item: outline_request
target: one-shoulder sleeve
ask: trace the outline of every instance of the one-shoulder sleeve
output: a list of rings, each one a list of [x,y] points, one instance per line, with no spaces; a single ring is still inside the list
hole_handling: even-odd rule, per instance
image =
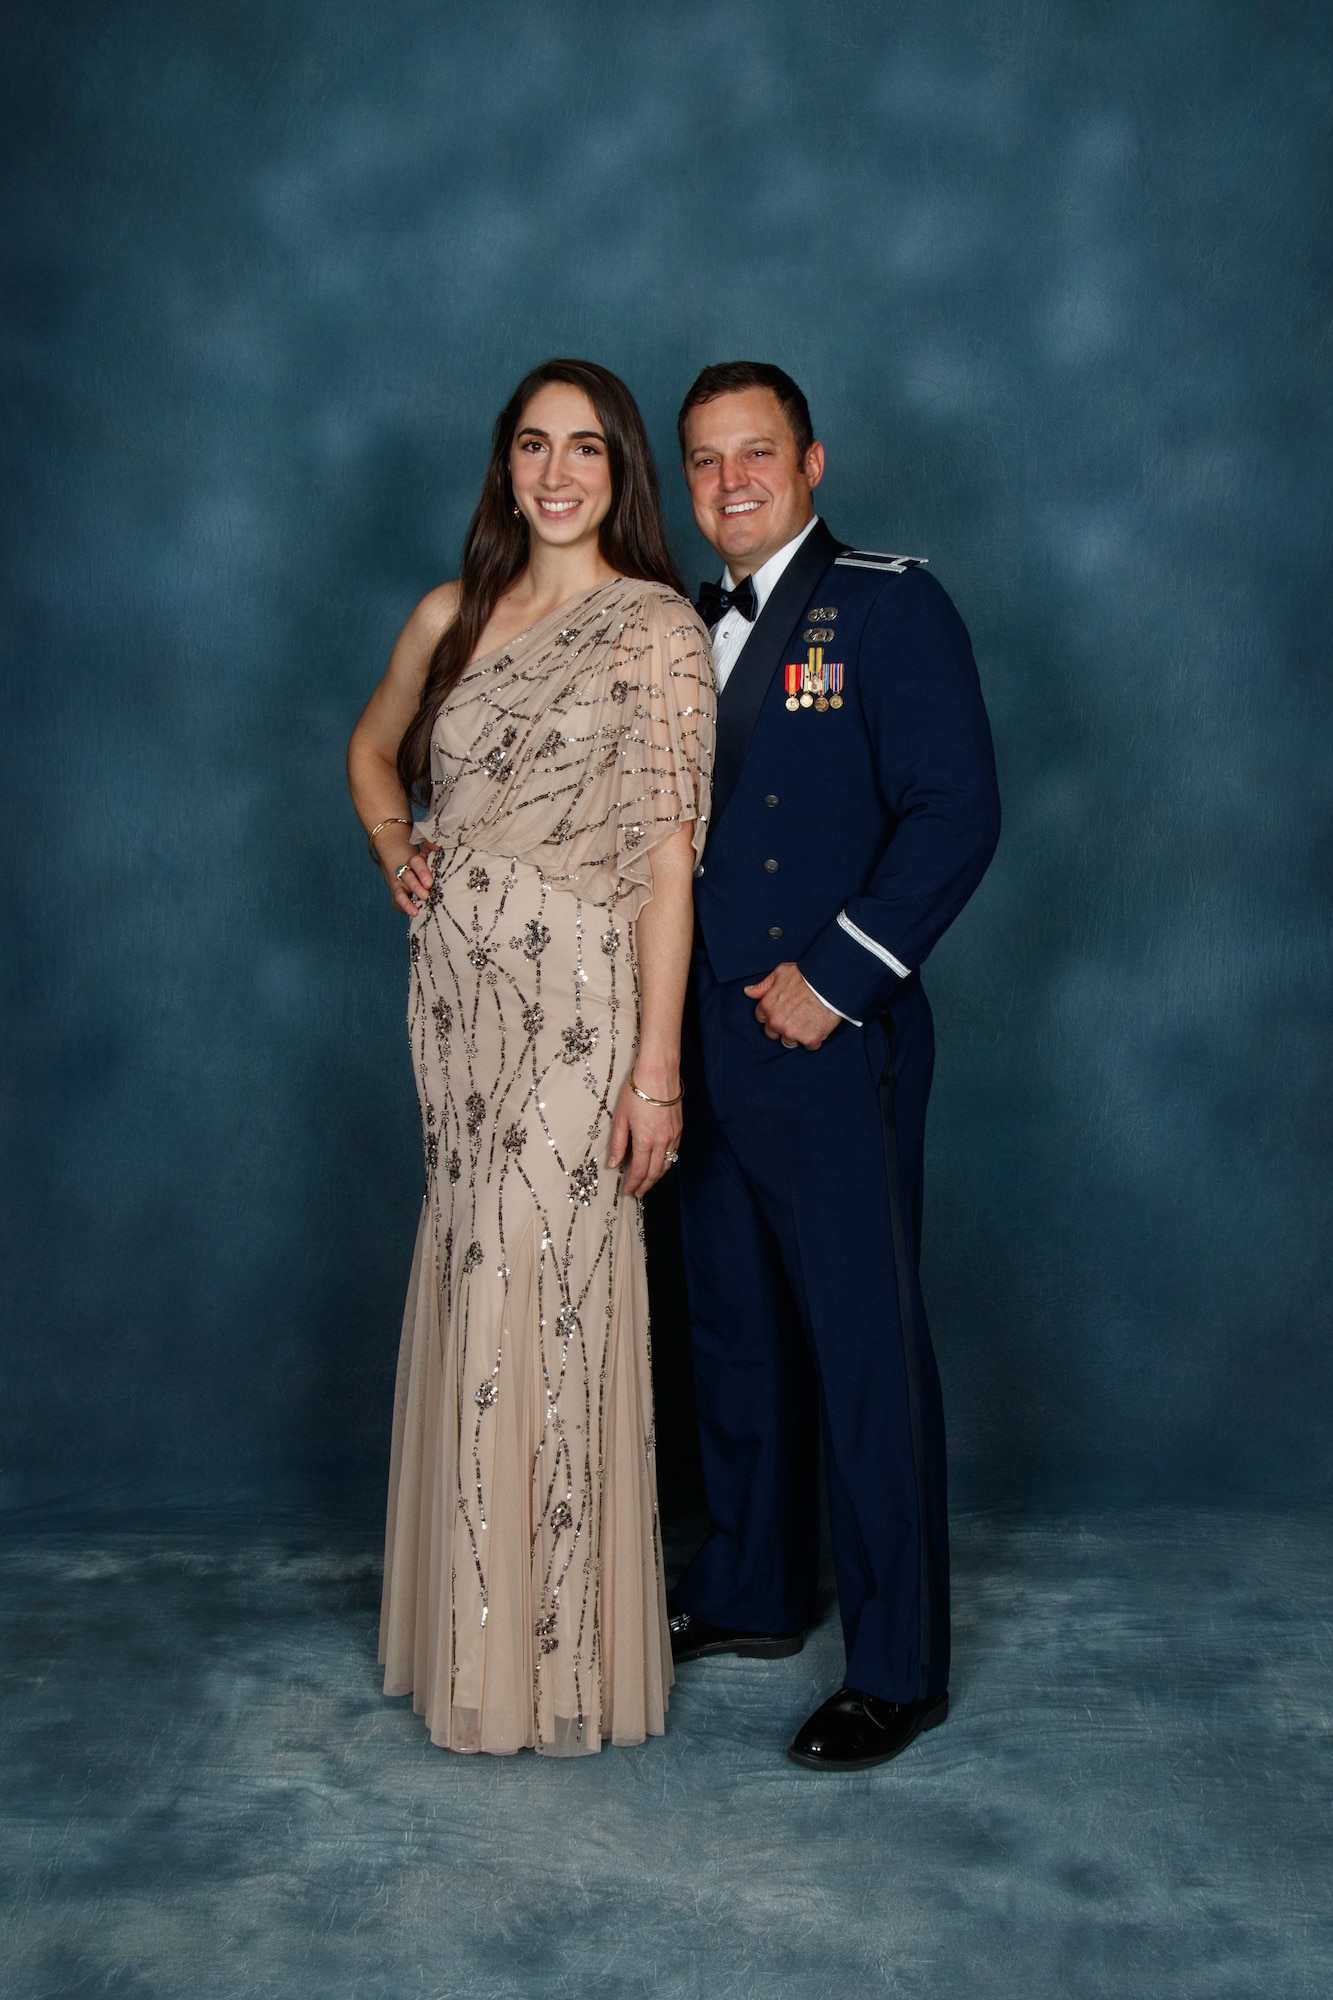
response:
[[[615,768],[615,859],[619,897],[627,897],[631,916],[651,897],[651,850],[682,824],[692,824],[696,859],[702,852],[707,831],[715,737],[716,687],[708,633],[688,603],[674,594],[655,593],[644,603],[641,633],[627,652],[621,672],[634,672],[632,725],[620,738]]]
[[[422,833],[446,848],[465,843],[491,855],[525,858],[550,884],[632,919],[651,895],[651,850],[682,824],[692,823],[696,854],[708,830],[717,692],[707,632],[686,600],[658,583],[624,584],[600,603],[594,599],[570,625],[467,675],[443,719],[454,741],[453,773],[441,783]]]

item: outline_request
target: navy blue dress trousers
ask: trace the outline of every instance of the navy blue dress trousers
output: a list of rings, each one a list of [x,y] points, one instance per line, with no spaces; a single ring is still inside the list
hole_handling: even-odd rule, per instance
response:
[[[710,1534],[675,1591],[676,1605],[711,1623],[762,1633],[797,1632],[812,1621],[818,1562],[818,1475],[822,1455],[849,1685],[894,1702],[918,1701],[947,1688],[949,1643],[945,1444],[939,1382],[918,1280],[924,1134],[934,1035],[919,968],[980,881],[998,840],[998,798],[989,730],[967,632],[945,592],[915,561],[847,549],[818,522],[773,587],[720,697],[713,817],[696,887],[696,945],[685,1029],[686,1126],[679,1167],[681,1219]],[[742,988],[789,959],[844,1021],[817,1052],[767,1039]]]

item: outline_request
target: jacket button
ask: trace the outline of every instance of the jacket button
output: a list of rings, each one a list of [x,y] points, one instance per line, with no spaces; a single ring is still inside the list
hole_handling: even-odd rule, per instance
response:
[[[779,796],[774,794],[765,795],[763,802],[766,807],[772,808],[778,806],[780,802]]]
[[[777,939],[783,937],[783,929],[779,926],[769,927],[768,934],[771,938]]]
[[[779,864],[777,860],[769,858],[763,862],[763,867],[765,872],[772,873],[778,872]]]

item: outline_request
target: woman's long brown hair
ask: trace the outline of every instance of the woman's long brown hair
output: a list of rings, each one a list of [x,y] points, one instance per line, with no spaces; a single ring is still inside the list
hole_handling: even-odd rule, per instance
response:
[[[516,515],[508,462],[511,446],[524,409],[539,389],[553,382],[567,383],[583,391],[593,405],[607,442],[613,500],[598,537],[602,557],[620,575],[660,582],[680,591],[681,585],[667,543],[655,466],[640,412],[626,385],[607,369],[581,360],[553,359],[542,363],[522,379],[496,420],[482,492],[464,543],[458,610],[433,652],[417,712],[398,747],[398,772],[409,797],[420,798],[429,790],[431,733],[437,716],[471,657],[498,599],[523,571],[530,553],[527,519]]]

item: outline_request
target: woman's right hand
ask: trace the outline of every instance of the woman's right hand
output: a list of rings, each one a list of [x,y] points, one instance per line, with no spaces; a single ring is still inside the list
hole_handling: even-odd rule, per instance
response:
[[[429,898],[433,885],[433,874],[428,857],[436,851],[435,843],[424,842],[419,846],[409,841],[404,830],[397,839],[386,843],[385,830],[375,841],[381,867],[394,907],[410,918],[416,916]]]

